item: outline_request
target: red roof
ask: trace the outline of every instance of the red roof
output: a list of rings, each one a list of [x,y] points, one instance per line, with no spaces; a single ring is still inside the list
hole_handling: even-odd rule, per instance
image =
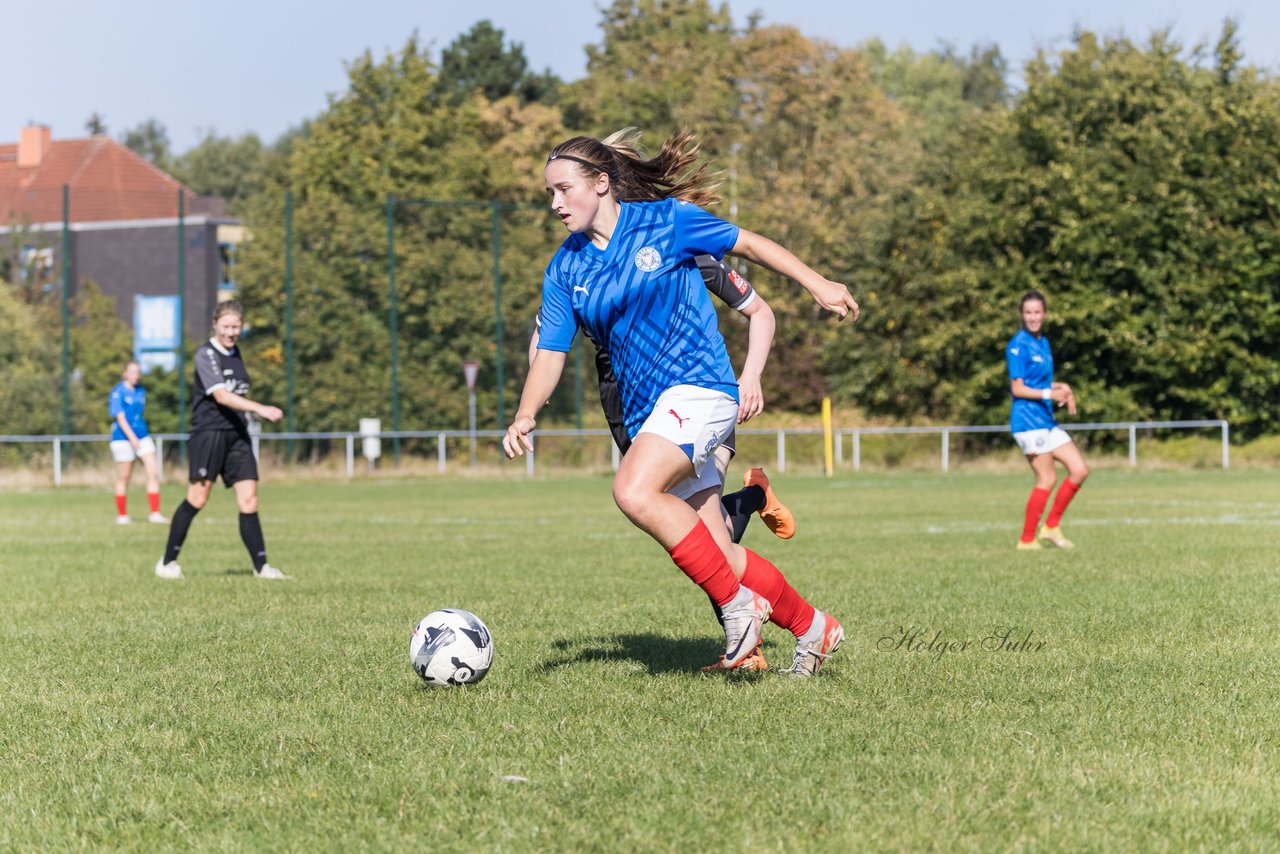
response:
[[[190,214],[195,195],[175,179],[122,144],[106,136],[101,135],[86,139],[53,140],[38,165],[27,168],[19,167],[19,144],[0,144],[0,227],[15,223],[52,223],[62,220],[62,186],[69,186],[69,217],[71,222],[83,222],[175,218],[178,213],[178,192],[186,192],[186,212]]]

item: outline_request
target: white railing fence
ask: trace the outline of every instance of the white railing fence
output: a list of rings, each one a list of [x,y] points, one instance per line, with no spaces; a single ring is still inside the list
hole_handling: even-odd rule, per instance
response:
[[[320,432],[262,433],[253,435],[255,455],[261,441],[314,440],[343,441],[347,477],[355,476],[357,441],[368,438],[389,439],[423,439],[436,441],[437,472],[444,475],[448,467],[447,443],[451,439],[467,439],[471,449],[478,439],[501,439],[504,430],[448,430],[444,431],[386,431],[373,436],[354,432]],[[975,426],[881,427],[838,428],[833,431],[835,462],[837,467],[845,465],[845,445],[850,445],[852,470],[860,471],[862,467],[862,440],[864,436],[925,434],[940,436],[941,472],[949,471],[951,437],[956,434],[1008,432],[1007,425]],[[1093,431],[1127,431],[1129,464],[1136,467],[1138,430],[1216,428],[1221,434],[1221,466],[1229,469],[1229,424],[1223,420],[1195,420],[1069,424],[1070,432]],[[0,435],[0,444],[37,444],[52,446],[53,485],[61,485],[63,477],[63,444],[88,442],[107,443],[109,436],[101,435]],[[822,428],[739,428],[739,436],[776,436],[776,471],[785,472],[787,464],[786,436],[822,436]],[[538,437],[609,438],[612,468],[616,471],[621,458],[606,429],[573,430],[537,430],[534,435],[535,445]],[[152,434],[157,444],[157,459],[163,467],[163,442],[188,439],[188,434]],[[535,472],[535,454],[525,454],[523,466],[526,476]]]

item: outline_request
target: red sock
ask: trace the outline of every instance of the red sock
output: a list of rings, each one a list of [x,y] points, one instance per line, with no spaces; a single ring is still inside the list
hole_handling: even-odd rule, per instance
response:
[[[1026,506],[1023,534],[1021,540],[1026,544],[1034,541],[1039,520],[1050,495],[1050,490],[1043,489],[1036,487],[1032,492]]]
[[[118,515],[122,516],[126,515],[127,497],[126,495],[116,495],[115,499]]]
[[[1068,479],[1063,482],[1059,489],[1046,522],[1047,527],[1057,527],[1068,506],[1081,487]]]
[[[675,564],[719,606],[724,606],[736,596],[741,585],[733,573],[728,561],[703,521],[699,519],[689,533],[677,545],[667,550]]]
[[[777,567],[768,560],[746,549],[747,561],[741,584],[770,601],[773,607],[769,621],[788,629],[798,638],[810,629],[817,610],[800,596],[790,585]]]
[[[147,495],[150,512],[154,513],[158,513],[160,508],[160,497],[158,492],[148,492]]]

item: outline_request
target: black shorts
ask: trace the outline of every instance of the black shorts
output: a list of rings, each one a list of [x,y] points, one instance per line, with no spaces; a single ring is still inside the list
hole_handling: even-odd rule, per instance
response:
[[[629,449],[632,442],[624,426],[620,423],[609,423],[609,428],[621,454],[625,455]],[[720,445],[728,449],[732,457],[736,455],[736,427]]]
[[[188,452],[190,481],[215,480],[221,476],[226,487],[230,487],[238,481],[259,480],[257,462],[253,453],[251,440],[247,434],[236,431],[198,431],[191,434]]]

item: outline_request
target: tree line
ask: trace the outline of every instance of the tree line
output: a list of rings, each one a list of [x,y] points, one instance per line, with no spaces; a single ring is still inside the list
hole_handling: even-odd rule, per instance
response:
[[[295,422],[300,430],[349,430],[359,416],[389,416],[387,199],[497,201],[502,206],[393,205],[402,421],[404,428],[456,428],[467,421],[461,361],[479,360],[481,426],[498,426],[496,378],[502,361],[506,416],[515,409],[543,268],[564,234],[546,211],[541,171],[547,150],[563,137],[641,127],[651,147],[676,128],[691,127],[722,177],[723,203],[712,212],[779,240],[820,271],[851,286],[865,314],[856,328],[829,322],[800,288],[757,269],[743,269],[775,308],[779,330],[764,385],[769,407],[812,412],[824,394],[875,419],[998,424],[1008,416],[1002,346],[1017,328],[1017,298],[1029,287],[1046,292],[1058,373],[1076,386],[1084,420],[1227,418],[1244,437],[1275,429],[1280,387],[1280,232],[1280,85],[1243,58],[1231,20],[1213,45],[1181,46],[1159,31],[1142,41],[1078,32],[1065,49],[1042,52],[1022,69],[1018,90],[996,46],[917,52],[870,42],[848,49],[753,17],[743,28],[707,0],[617,0],[602,10],[599,42],[587,47],[587,74],[572,83],[529,69],[522,47],[485,21],[434,56],[414,38],[388,56],[366,54],[350,62],[348,88],[282,145],[265,147],[242,191],[227,192],[252,231],[236,269],[251,328],[243,343],[262,399],[285,401],[285,197],[292,197]],[[735,361],[745,352],[745,327],[726,313],[721,324]],[[209,145],[206,169],[237,186],[236,171]],[[563,382],[555,411],[568,414],[573,383]],[[591,408],[590,358],[585,358],[586,401]],[[0,415],[12,424],[23,416],[10,405]]]

